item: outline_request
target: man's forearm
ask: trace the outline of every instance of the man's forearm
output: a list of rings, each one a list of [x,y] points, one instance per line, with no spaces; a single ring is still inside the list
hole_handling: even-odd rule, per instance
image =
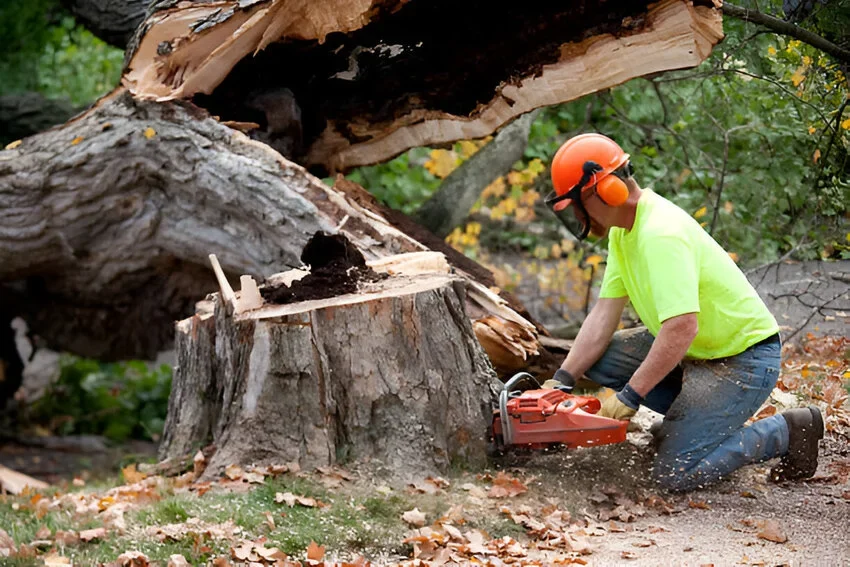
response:
[[[619,322],[626,299],[615,299],[613,300],[602,300],[593,309],[581,327],[571,349],[561,367],[571,373],[574,377],[579,378],[599,359],[607,347]]]
[[[627,384],[643,398],[668,374],[679,364],[686,354],[698,330],[695,314],[686,314],[664,322],[646,358],[633,375]]]

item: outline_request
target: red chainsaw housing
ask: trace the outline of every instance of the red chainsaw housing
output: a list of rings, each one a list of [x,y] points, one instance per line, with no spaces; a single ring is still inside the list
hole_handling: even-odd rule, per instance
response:
[[[506,405],[513,436],[511,443],[504,439],[502,417],[497,409],[494,413],[493,434],[498,444],[501,439],[505,445],[521,445],[533,448],[542,448],[550,444],[561,444],[571,448],[617,443],[625,441],[628,422],[595,415],[601,407],[601,403],[597,398],[572,395],[556,389],[525,390],[519,395],[508,400]]]

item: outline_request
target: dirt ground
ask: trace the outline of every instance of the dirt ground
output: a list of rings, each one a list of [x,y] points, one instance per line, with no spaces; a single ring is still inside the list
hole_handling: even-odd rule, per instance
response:
[[[599,525],[598,536],[590,538],[592,553],[583,558],[591,565],[794,565],[850,566],[850,543],[847,532],[850,521],[850,445],[844,440],[829,435],[822,443],[820,466],[815,477],[809,481],[777,485],[767,481],[768,463],[744,468],[718,485],[686,494],[666,494],[655,489],[649,479],[653,451],[648,444],[648,433],[629,433],[630,442],[622,445],[535,456],[524,464],[510,468],[515,475],[537,477],[529,484],[531,499],[557,502],[578,518],[586,518]],[[772,529],[788,538],[781,544],[759,536],[759,531],[770,537]],[[774,519],[773,529],[762,523]],[[657,496],[665,504],[652,503]]]

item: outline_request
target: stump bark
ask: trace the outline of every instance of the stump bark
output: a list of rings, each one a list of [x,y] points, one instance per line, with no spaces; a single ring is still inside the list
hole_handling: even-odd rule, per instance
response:
[[[425,471],[445,472],[451,463],[480,464],[485,460],[486,431],[492,416],[492,389],[500,383],[474,334],[465,307],[465,281],[450,274],[434,273],[411,276],[401,275],[362,285],[356,293],[283,305],[266,305],[256,310],[234,315],[232,306],[216,296],[212,309],[177,323],[178,358],[160,458],[176,460],[211,441],[217,447],[205,474],[214,476],[229,464],[262,464],[298,462],[305,469],[337,463],[364,463],[397,479],[420,475]]]

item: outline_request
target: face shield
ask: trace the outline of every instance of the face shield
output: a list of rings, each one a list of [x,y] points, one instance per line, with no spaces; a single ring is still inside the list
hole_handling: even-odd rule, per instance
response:
[[[582,187],[577,185],[567,193],[559,196],[553,191],[545,198],[544,202],[567,229],[568,231],[580,241],[586,239],[590,232],[590,217],[581,200],[581,193]]]
[[[582,176],[578,183],[563,195],[558,195],[553,191],[545,198],[544,202],[567,229],[580,241],[586,239],[591,230],[590,217],[581,199],[581,193],[584,188],[595,183],[596,174],[604,170],[600,165],[592,161],[586,161],[582,168]]]

